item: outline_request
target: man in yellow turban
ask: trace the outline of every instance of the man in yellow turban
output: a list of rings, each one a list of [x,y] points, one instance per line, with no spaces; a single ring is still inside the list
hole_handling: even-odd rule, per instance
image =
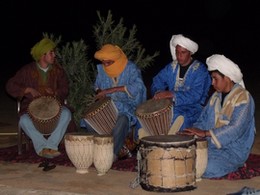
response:
[[[119,46],[111,44],[105,44],[102,48],[95,53],[94,57],[100,61],[101,63],[97,65],[98,73],[95,82],[94,87],[97,93],[96,98],[100,99],[103,97],[110,97],[118,110],[118,114],[117,118],[116,123],[111,133],[114,139],[114,158],[115,160],[124,144],[125,139],[129,133],[133,125],[137,125],[137,119],[135,115],[135,110],[138,105],[146,100],[146,88],[144,84],[140,70],[135,63],[127,59],[125,54]],[[81,126],[87,128],[89,131],[90,126],[86,120],[81,120]],[[97,129],[93,129],[97,132],[100,131]],[[105,122],[100,119],[100,123]]]
[[[14,98],[22,99],[20,112],[19,115],[20,116],[19,125],[22,129],[32,140],[36,153],[41,156],[47,158],[53,158],[61,154],[58,150],[58,146],[63,137],[71,118],[71,112],[63,103],[68,95],[68,80],[65,71],[60,65],[56,63],[54,49],[56,46],[54,42],[48,38],[44,38],[34,45],[31,50],[31,54],[34,60],[34,61],[24,66],[11,78],[7,81],[6,88],[7,92]],[[51,96],[59,100],[62,105],[61,113],[56,127],[47,139],[34,125],[32,120],[27,112],[29,104],[36,98],[43,96]],[[43,110],[43,112],[47,112]]]

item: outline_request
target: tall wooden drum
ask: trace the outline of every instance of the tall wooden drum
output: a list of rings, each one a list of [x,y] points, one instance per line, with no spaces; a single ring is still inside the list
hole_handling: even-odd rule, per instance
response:
[[[50,96],[43,96],[35,98],[29,105],[28,108],[28,113],[36,129],[41,133],[45,135],[48,135],[52,133],[56,127],[58,123],[59,117],[60,119],[61,109],[61,105],[59,101],[54,97]]]
[[[173,116],[173,104],[171,100],[169,99],[161,99],[157,100],[153,99],[150,99],[138,106],[136,110],[136,115],[142,127],[151,135],[167,135],[169,131],[171,123]]]
[[[117,118],[118,112],[118,111],[114,103],[110,97],[106,97],[102,99],[101,99],[94,103],[86,110],[85,115],[85,119],[99,135],[110,135],[112,134],[112,130],[115,126]]]
[[[195,140],[192,136],[170,135],[159,135],[157,136],[149,136],[145,137],[140,140],[140,146],[139,151],[141,155],[140,170],[140,184],[144,190],[150,191],[163,192],[175,192],[192,190],[196,188],[195,161],[196,155],[196,151]]]

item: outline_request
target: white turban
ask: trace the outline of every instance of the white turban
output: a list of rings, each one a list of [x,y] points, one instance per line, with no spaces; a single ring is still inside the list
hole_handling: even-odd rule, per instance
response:
[[[224,56],[225,55],[214,54],[206,59],[206,63],[208,66],[208,70],[211,71],[217,70],[229,78],[236,83],[238,83],[244,88],[245,88],[243,80],[243,74],[242,74],[240,69],[237,64],[236,64],[232,61]]]
[[[198,44],[193,41],[190,39],[185,37],[181,34],[177,34],[179,35],[173,35],[170,41],[170,47],[171,53],[173,60],[176,60],[176,46],[179,45],[182,47],[186,48],[188,50],[193,54],[197,52],[198,48]]]

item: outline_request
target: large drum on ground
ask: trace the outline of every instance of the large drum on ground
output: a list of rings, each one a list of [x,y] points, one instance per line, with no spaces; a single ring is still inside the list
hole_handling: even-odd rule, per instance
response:
[[[114,146],[113,137],[108,135],[95,135],[94,140],[94,161],[93,159],[94,165],[98,173],[98,176],[101,176],[106,174],[112,166],[113,162],[113,150]]]
[[[29,104],[28,109],[28,113],[34,125],[38,131],[45,135],[48,135],[52,133],[56,127],[58,123],[59,117],[60,119],[61,109],[61,105],[59,101],[54,97],[50,96],[42,96],[37,98],[36,98]]]
[[[202,176],[206,169],[208,161],[208,143],[206,139],[202,138],[197,138],[196,141],[196,181],[200,181]]]
[[[73,165],[76,167],[76,173],[78,173],[83,174],[88,173],[88,168],[92,165],[93,161],[94,149],[94,138],[93,140],[94,135],[86,134],[82,133],[78,133],[74,132],[76,133],[67,133],[64,138],[65,140],[65,149],[68,156]]]
[[[112,130],[114,127],[116,123],[118,112],[118,111],[114,103],[110,97],[106,97],[104,98],[99,100],[91,105],[86,111],[85,115],[85,119],[92,127],[98,134],[112,135]]]
[[[159,135],[157,136],[149,136],[145,137],[140,140],[140,144],[139,151],[141,156],[140,167],[140,184],[142,188],[148,191],[167,192],[175,192],[192,190],[196,188],[196,178],[195,167],[196,149],[195,140],[192,136],[174,135]]]
[[[170,128],[171,123],[173,116],[173,104],[171,100],[169,99],[161,99],[157,100],[153,99],[150,99],[138,106],[136,110],[136,115],[141,125],[146,131],[150,133],[150,135],[167,135]]]

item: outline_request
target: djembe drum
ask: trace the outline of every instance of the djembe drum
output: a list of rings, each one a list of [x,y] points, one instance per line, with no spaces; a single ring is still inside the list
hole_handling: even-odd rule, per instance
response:
[[[206,139],[200,138],[202,139],[197,138],[196,141],[196,181],[200,181],[202,176],[206,169],[208,161],[208,143]]]
[[[92,165],[93,161],[94,147],[94,138],[93,140],[94,135],[79,133],[67,133],[64,138],[65,140],[65,149],[68,156],[73,165],[76,167],[76,173],[78,173],[83,174],[88,173],[88,168]]]
[[[192,190],[196,188],[196,180],[195,165],[196,151],[195,140],[192,136],[170,135],[158,135],[156,136],[149,136],[145,137],[140,140],[140,145],[139,150],[141,158],[140,163],[140,184],[142,188],[148,191],[167,192],[175,192]]]
[[[29,104],[28,109],[28,113],[34,125],[39,132],[45,135],[48,135],[52,133],[56,127],[58,123],[59,117],[60,119],[61,109],[61,105],[59,101],[54,97],[50,96],[42,96],[37,98],[36,98]]]
[[[113,145],[114,147],[113,137],[108,135],[95,135],[94,138],[94,158],[93,162],[96,169],[98,173],[98,177],[99,176],[105,175],[112,166],[113,162]]]
[[[101,99],[94,103],[86,110],[85,119],[92,127],[98,134],[102,135],[102,134],[106,135],[110,135],[112,134],[112,130],[114,127],[116,123],[118,112],[118,111],[114,103],[110,97],[106,97],[102,99]]]
[[[157,100],[153,99],[150,99],[138,106],[136,110],[136,115],[142,127],[151,135],[167,135],[170,128],[171,123],[173,116],[173,104],[171,100],[169,99],[161,99]]]

